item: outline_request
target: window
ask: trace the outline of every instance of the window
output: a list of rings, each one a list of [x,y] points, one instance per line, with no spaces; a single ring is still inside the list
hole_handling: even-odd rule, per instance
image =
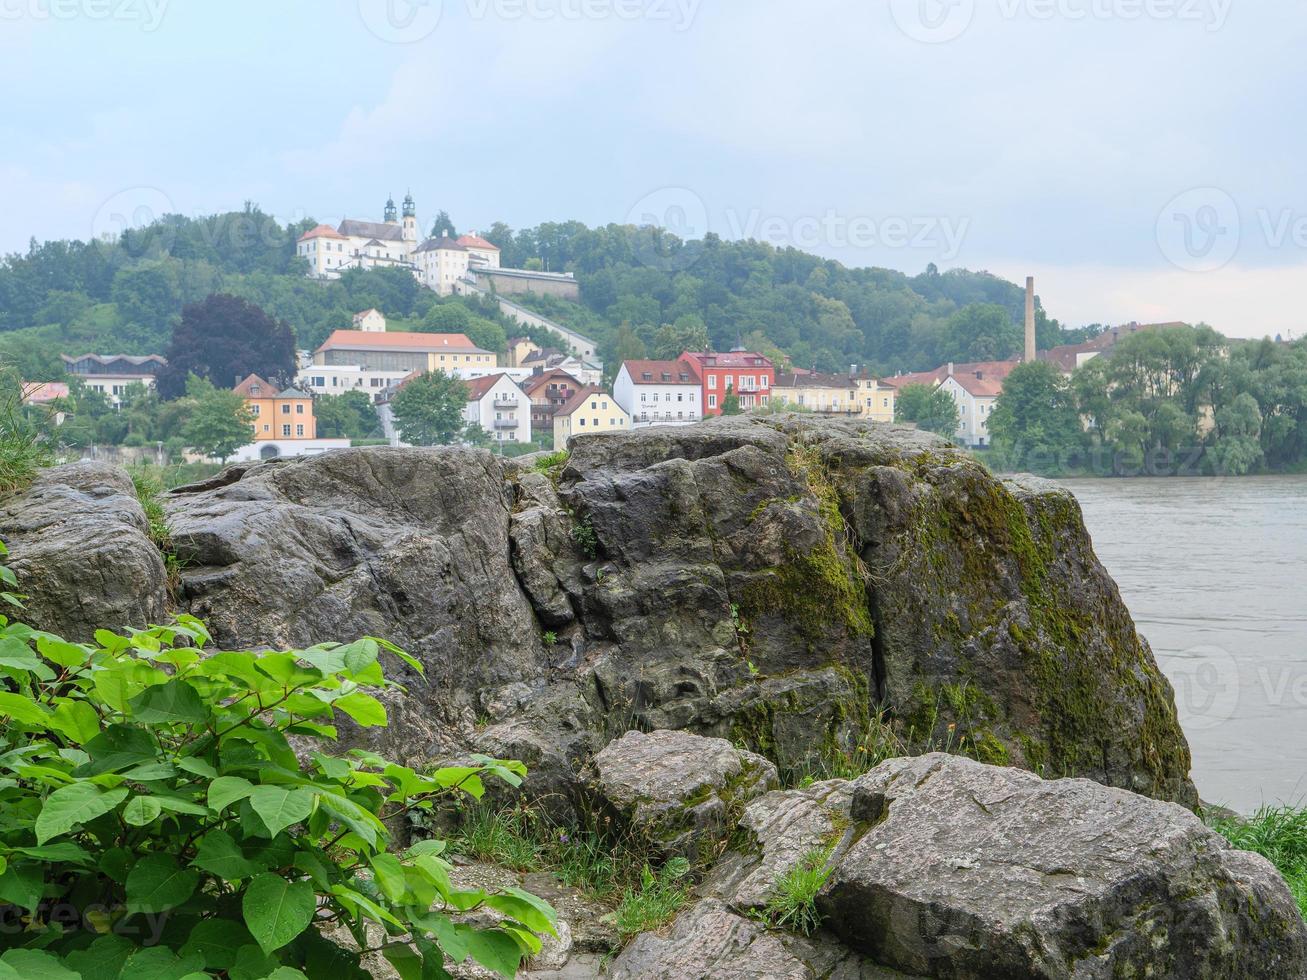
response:
[[[291,433],[291,426],[288,424],[284,424],[282,427],[282,437],[289,437]]]
[[[769,387],[769,378],[765,374],[761,376],[761,388],[766,389]]]
[[[583,427],[586,425],[586,421],[584,417],[582,417],[579,422],[579,425]]]
[[[708,386],[711,389],[717,389],[717,376],[714,374],[710,374],[708,381],[709,381]]]
[[[710,394],[708,400],[708,404],[710,408],[717,408],[717,396]]]
[[[296,414],[300,415],[304,414],[304,407],[302,403],[298,403],[296,406]]]
[[[266,432],[270,432],[270,425],[268,424],[264,424],[263,427],[263,431]]]
[[[290,407],[289,403],[283,403],[281,407],[282,414],[290,414],[291,407]]]
[[[296,424],[296,437],[304,437],[304,428],[303,424]]]

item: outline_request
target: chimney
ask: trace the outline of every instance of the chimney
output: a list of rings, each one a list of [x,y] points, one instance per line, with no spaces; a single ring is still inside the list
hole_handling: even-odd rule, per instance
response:
[[[1028,277],[1026,283],[1025,339],[1025,360],[1028,364],[1037,360],[1037,347],[1035,323],[1035,294],[1034,277]]]
[[[954,369],[955,367],[954,362],[949,362],[947,366],[947,376],[951,378],[954,374]]]

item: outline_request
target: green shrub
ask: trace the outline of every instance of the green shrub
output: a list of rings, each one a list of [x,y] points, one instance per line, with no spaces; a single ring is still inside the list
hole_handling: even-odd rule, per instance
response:
[[[25,928],[0,930],[0,977],[191,978],[360,978],[360,950],[379,951],[407,978],[445,976],[443,964],[468,959],[509,978],[555,926],[550,906],[521,890],[463,890],[452,886],[442,841],[429,840],[392,852],[386,821],[432,808],[446,797],[480,799],[489,776],[518,785],[523,765],[476,756],[470,765],[422,773],[356,748],[337,758],[310,747],[335,739],[338,712],[362,728],[386,725],[386,710],[370,691],[397,687],[383,677],[379,656],[384,650],[420,671],[420,664],[385,640],[366,639],[284,652],[209,652],[210,637],[201,621],[184,615],[168,626],[117,633],[99,629],[92,644],[73,643],[0,616],[0,918]],[[484,907],[507,916],[494,928],[473,928],[458,916]],[[347,949],[320,930],[346,930],[358,948]],[[16,587],[12,572],[0,564],[0,589]],[[20,598],[0,591],[3,602],[18,607]]]
[[[12,369],[0,367],[0,499],[27,487],[41,467],[51,465],[52,457],[48,444],[25,414],[22,404],[22,387],[16,374]]]
[[[560,450],[544,456],[534,462],[534,470],[541,472],[548,472],[560,468],[565,465],[570,457],[570,453],[566,450]]]

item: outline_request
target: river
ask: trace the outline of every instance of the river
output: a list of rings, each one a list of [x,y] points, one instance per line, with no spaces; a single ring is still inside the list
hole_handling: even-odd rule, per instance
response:
[[[1078,497],[1099,558],[1116,580],[1142,634],[1150,641],[1161,667],[1175,687],[1180,718],[1194,753],[1193,777],[1203,800],[1249,813],[1264,804],[1307,805],[1307,477],[1201,479],[1062,480]]]

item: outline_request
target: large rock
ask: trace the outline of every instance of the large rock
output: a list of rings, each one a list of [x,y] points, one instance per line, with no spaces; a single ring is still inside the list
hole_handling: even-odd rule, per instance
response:
[[[937,438],[900,427],[801,416],[717,419],[694,426],[577,438],[567,465],[546,471],[481,451],[372,448],[231,468],[218,478],[170,495],[166,507],[183,563],[179,608],[206,618],[222,646],[290,646],[379,634],[408,648],[427,667],[423,678],[391,665],[410,693],[391,699],[392,728],[348,734],[411,761],[475,751],[522,758],[533,770],[533,787],[568,806],[577,767],[627,730],[681,729],[746,745],[790,773],[827,771],[871,736],[917,753],[940,747],[1049,774],[1078,775],[1193,806],[1188,749],[1175,718],[1172,694],[1091,548],[1073,498],[1050,485],[997,482],[983,467]],[[163,597],[160,569],[124,489],[113,504],[71,484],[54,507],[40,502],[51,475],[7,509],[80,521],[61,548],[37,544],[38,533],[18,534],[16,559],[32,576],[38,547],[72,556],[90,547],[98,554],[88,571],[70,557],[28,588],[53,594],[63,620],[82,628],[158,617]]]
[[[10,548],[12,567],[27,598],[22,619],[32,625],[79,642],[91,640],[95,629],[141,628],[166,619],[168,610],[167,578],[162,557],[148,535],[148,523],[128,475],[120,468],[90,460],[42,470],[30,490],[0,505],[0,539]]]
[[[1181,980],[1246,977],[1274,980],[1307,977],[1307,929],[1284,882],[1268,861],[1232,848],[1187,810],[1085,780],[1044,781],[1031,774],[936,754],[887,762],[854,783],[851,816],[863,834],[838,859],[817,901],[830,926],[848,945],[892,967],[951,980],[1148,977]]]
[[[904,974],[880,966],[821,935],[811,938],[769,931],[757,922],[743,917],[718,900],[706,899],[680,915],[668,936],[642,934],[613,962],[610,975],[613,980],[817,980],[912,980]]]
[[[660,860],[680,856],[702,864],[716,858],[747,803],[778,785],[777,769],[771,762],[751,752],[739,750],[724,740],[700,737],[683,732],[660,731],[647,734],[633,731],[612,742],[594,757],[595,789],[602,800],[615,811],[622,823],[647,843]]]

